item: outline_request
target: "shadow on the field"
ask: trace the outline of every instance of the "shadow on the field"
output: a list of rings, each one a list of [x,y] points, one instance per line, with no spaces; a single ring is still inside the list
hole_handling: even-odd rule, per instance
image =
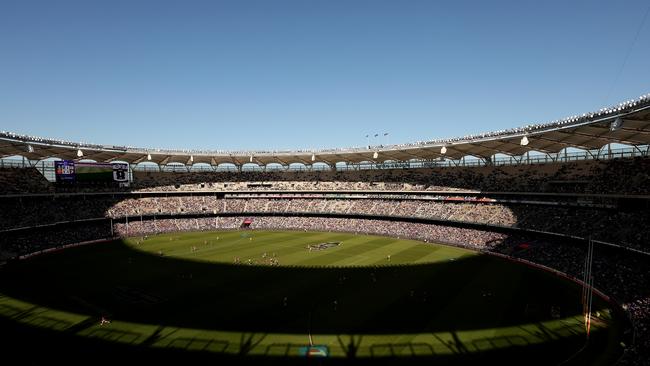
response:
[[[170,341],[165,347],[180,348],[187,350],[202,351],[208,351],[220,353],[224,352],[229,345],[228,341],[209,339],[200,338],[196,337],[190,338],[175,338]]]
[[[436,354],[433,347],[429,344],[425,343],[392,343],[374,344],[369,347],[371,357],[410,357],[435,356]]]
[[[345,351],[346,358],[355,358],[363,339],[363,335],[354,336],[356,335],[347,335],[348,339],[346,342],[343,335],[337,335],[337,339],[341,348]]]
[[[0,280],[0,294],[37,305],[26,310],[0,303],[0,317],[20,322],[23,326],[79,339],[81,334],[97,348],[131,345],[135,350],[155,349],[162,354],[177,352],[223,357],[227,361],[252,360],[261,355],[278,360],[295,360],[307,343],[307,334],[329,335],[343,360],[362,361],[373,360],[372,364],[391,363],[427,364],[435,359],[438,364],[483,363],[495,354],[508,355],[531,352],[552,344],[570,354],[584,338],[582,331],[571,323],[549,329],[543,322],[555,319],[552,310],[559,307],[563,317],[568,318],[581,312],[579,287],[565,280],[525,266],[482,255],[462,257],[438,263],[357,267],[279,267],[200,262],[141,252],[119,241],[109,244],[79,248],[6,265]],[[102,314],[110,314],[111,320],[159,325],[142,332],[96,326]],[[77,323],[69,323],[47,316],[37,316],[41,306],[90,316]],[[467,340],[461,332],[504,327],[516,328],[521,335],[503,335]],[[305,343],[291,343],[267,337],[267,333],[304,335]],[[221,333],[212,331],[240,332],[240,339],[226,339]],[[196,336],[176,333],[177,328],[198,329]],[[409,334],[426,334],[428,339],[417,341]],[[394,338],[373,338],[384,334],[401,335]],[[595,309],[606,306],[595,299]]]
[[[288,334],[393,334],[428,333],[497,328],[550,320],[552,306],[561,307],[564,318],[582,313],[577,286],[529,267],[482,255],[466,256],[443,262],[421,264],[331,268],[327,267],[246,265],[202,262],[158,255],[133,249],[119,240],[113,243],[80,248],[7,265],[3,270],[6,275],[0,278],[0,291],[12,297],[43,306],[78,313],[87,313],[99,318],[94,309],[101,309],[117,320],[173,327],[242,332],[249,334],[283,333]],[[62,272],[57,256],[63,256],[75,269]],[[69,300],[84,295],[84,304]],[[112,337],[110,333],[98,331],[95,336]],[[137,339],[133,333],[119,337]],[[74,273],[83,273],[84,277],[76,277]],[[596,308],[604,305],[596,301]]]
[[[145,336],[141,333],[132,331],[128,331],[106,328],[98,328],[90,331],[86,336],[93,338],[99,338],[106,341],[125,343],[134,344],[139,344],[139,341]]]
[[[163,337],[162,333],[165,328],[162,326],[158,326],[155,331],[148,336],[141,344],[143,346],[149,346],[157,342],[161,339],[163,338]],[[170,333],[172,334],[177,331],[175,330]]]
[[[74,324],[65,330],[67,334],[68,333],[71,334],[75,334],[80,332],[93,326],[96,326],[98,321],[91,317],[89,317],[85,319],[75,324]]]
[[[476,351],[488,351],[490,350],[507,348],[515,346],[526,346],[531,343],[523,336],[516,335],[514,336],[501,336],[491,337],[474,340],[471,343],[475,350]]]
[[[2,338],[4,359],[20,360],[21,364],[42,365],[63,362],[67,365],[106,365],[143,363],[160,365],[195,364],[199,363],[237,365],[261,364],[270,365],[340,365],[361,364],[374,365],[480,365],[491,364],[508,365],[512,364],[543,365],[549,364],[549,360],[557,361],[579,348],[582,343],[582,337],[578,338],[574,337],[548,343],[521,347],[497,348],[471,351],[453,354],[438,352],[429,344],[414,342],[396,342],[362,347],[362,336],[339,335],[340,341],[345,345],[353,344],[350,353],[343,357],[314,359],[305,357],[297,357],[297,350],[306,345],[287,343],[264,346],[266,352],[251,354],[243,354],[220,352],[224,346],[218,342],[209,344],[200,338],[193,338],[170,345],[158,344],[158,347],[150,347],[143,343],[130,343],[126,340],[115,342],[106,342],[106,337],[79,337],[74,334],[20,324],[0,317],[0,328],[13,335],[9,338]],[[108,332],[113,339],[123,336],[118,332]],[[588,364],[581,360],[566,365],[577,365]],[[249,335],[253,343],[262,335]],[[357,355],[355,349],[360,351],[362,355]],[[551,348],[554,352],[543,352]]]
[[[246,355],[254,348],[262,342],[265,338],[267,334],[261,334],[249,333],[251,334],[242,333],[240,337],[239,349],[238,354],[241,355]]]
[[[13,318],[19,320],[30,314],[33,310],[38,309],[38,306],[34,305],[30,307],[31,308],[26,310],[18,307],[7,304],[0,304],[0,314],[5,317],[9,318]]]

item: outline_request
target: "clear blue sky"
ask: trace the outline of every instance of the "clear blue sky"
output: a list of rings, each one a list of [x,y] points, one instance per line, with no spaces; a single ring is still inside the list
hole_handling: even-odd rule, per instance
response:
[[[0,5],[0,130],[72,140],[151,147],[230,149],[269,149],[365,146],[367,134],[389,132],[390,144],[462,135],[541,122],[590,111],[650,92],[650,18],[639,28],[650,3],[646,0],[592,1],[379,1],[331,0],[137,1],[64,1],[1,0]],[[383,136],[374,142],[385,143]]]

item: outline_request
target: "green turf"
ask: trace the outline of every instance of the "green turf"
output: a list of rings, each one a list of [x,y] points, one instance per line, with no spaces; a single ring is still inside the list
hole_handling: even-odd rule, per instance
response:
[[[18,325],[58,332],[76,337],[156,349],[200,350],[216,354],[297,355],[299,347],[308,343],[310,332],[314,343],[327,345],[334,357],[424,356],[467,363],[484,362],[487,354],[502,352],[525,364],[556,364],[575,354],[584,344],[579,286],[551,274],[519,264],[457,248],[386,237],[337,233],[277,231],[169,233],[168,234],[75,248],[8,265],[0,271],[0,316]],[[606,303],[596,298],[595,308],[600,316],[593,333],[591,348],[574,359],[586,364],[608,364],[618,356],[619,325]],[[318,251],[308,251],[307,246],[327,242],[340,242],[340,246]],[[103,313],[113,319],[111,324],[99,327],[98,320]],[[279,266],[270,265],[268,257],[277,259]],[[559,309],[559,317],[553,316],[551,309]]]
[[[186,259],[216,262],[231,263],[237,258],[244,264],[268,265],[271,258],[276,258],[280,265],[297,266],[356,266],[391,265],[421,263],[431,263],[458,259],[477,254],[471,251],[453,247],[429,245],[418,241],[377,236],[335,233],[283,231],[254,231],[248,232],[232,231],[234,232],[167,234],[159,235],[145,239],[133,238],[126,241],[134,249]],[[308,251],[307,246],[326,242],[338,242],[339,246],[317,251]]]

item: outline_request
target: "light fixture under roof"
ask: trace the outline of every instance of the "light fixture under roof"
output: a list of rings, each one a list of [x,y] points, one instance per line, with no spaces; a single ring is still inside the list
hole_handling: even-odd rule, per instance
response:
[[[615,131],[621,128],[623,124],[623,121],[621,117],[620,116],[611,122],[610,127],[610,131]]]
[[[249,159],[249,163],[250,161],[252,164],[253,160],[253,156],[251,155]]]
[[[34,151],[34,149],[32,145],[30,144],[27,145],[27,150],[29,153],[33,153]]]
[[[83,153],[81,149],[78,149],[77,152],[77,157],[83,157],[84,154]]]
[[[524,136],[521,138],[520,145],[525,146],[529,144],[529,138],[528,140],[527,136]]]
[[[150,161],[152,160],[151,154],[147,154],[147,160]]]
[[[440,153],[444,155],[445,153],[446,155],[447,150],[446,146],[442,146],[440,152]]]
[[[311,161],[315,161],[315,154],[312,154],[311,159]]]
[[[378,153],[376,150],[373,154],[373,159],[377,159],[378,157]]]

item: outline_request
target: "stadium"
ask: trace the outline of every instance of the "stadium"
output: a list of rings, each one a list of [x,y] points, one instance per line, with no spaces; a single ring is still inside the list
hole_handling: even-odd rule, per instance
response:
[[[437,365],[650,366],[650,41],[650,2],[641,0],[572,2],[336,0],[196,0],[80,1],[0,0],[0,365],[220,364],[225,365]]]
[[[295,151],[220,151],[159,149],[65,141],[6,132],[0,133],[0,206],[2,213],[0,241],[0,326],[4,355],[32,354],[36,364],[75,353],[77,362],[112,363],[125,360],[204,362],[297,364],[301,363],[432,364],[629,365],[646,363],[650,356],[650,94],[614,106],[550,122],[454,138],[401,144]]]

